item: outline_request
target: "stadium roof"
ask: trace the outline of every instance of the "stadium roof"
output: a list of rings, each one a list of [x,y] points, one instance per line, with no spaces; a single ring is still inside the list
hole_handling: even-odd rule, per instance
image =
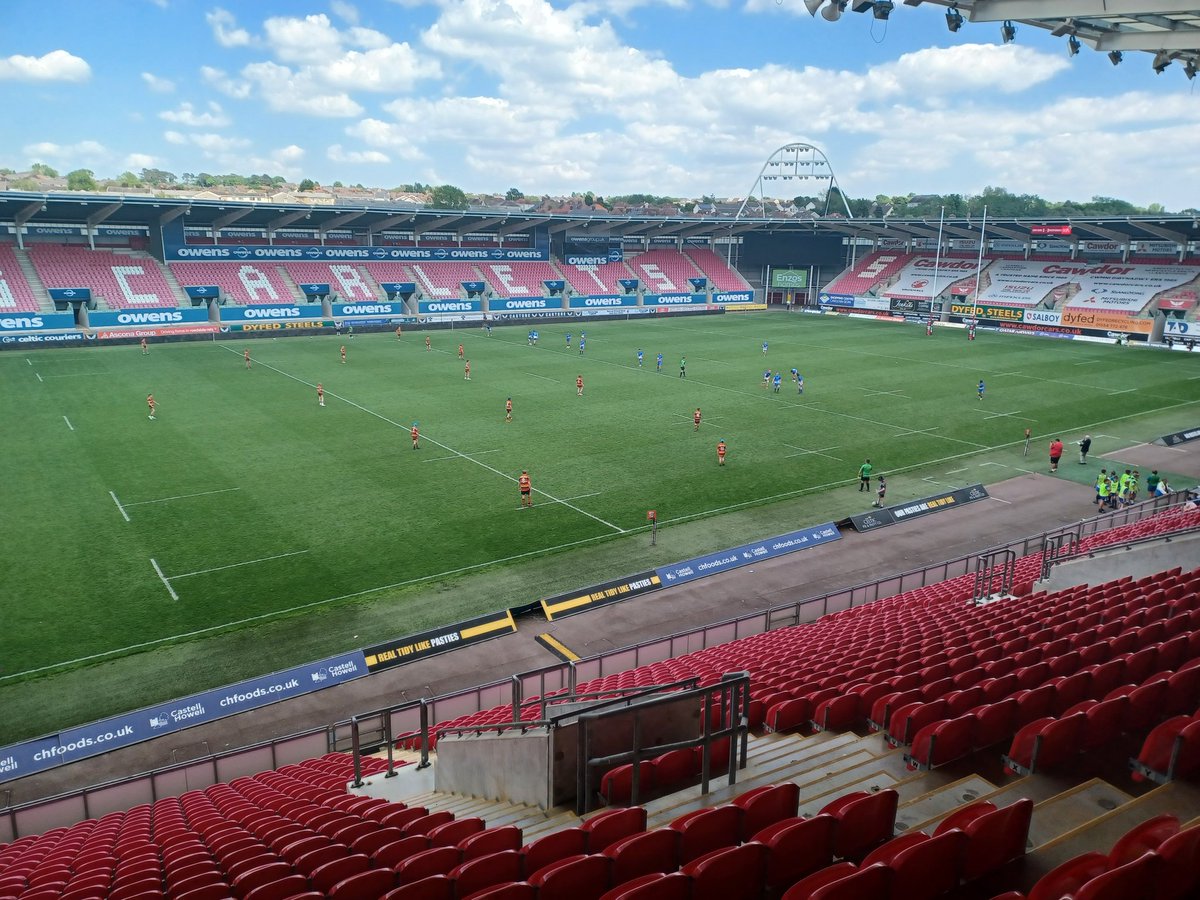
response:
[[[627,237],[698,237],[721,238],[751,234],[774,234],[801,237],[818,235],[868,239],[936,239],[939,229],[938,219],[889,217],[869,219],[834,217],[784,219],[708,216],[649,217],[460,211],[427,209],[396,203],[321,205],[101,196],[82,194],[47,194],[0,191],[0,221],[22,225],[160,225],[183,216],[188,226],[219,228],[363,229],[372,234],[386,230],[442,231],[458,233],[493,232],[501,237],[544,225],[549,232]],[[1104,217],[989,218],[986,223],[987,237],[1030,240],[1035,226],[1071,226],[1074,237],[1122,242],[1130,240],[1200,241],[1200,215],[1149,215]],[[948,217],[941,226],[945,239],[978,239],[983,221],[977,216]]]
[[[904,0],[904,5],[917,6],[924,2],[948,8],[948,26],[955,30],[951,8],[956,9],[967,24],[996,23],[1000,25],[1015,23],[1044,29],[1069,41],[1072,36],[1078,43],[1108,54],[1115,65],[1122,61],[1122,54],[1131,51],[1143,51],[1154,55],[1153,66],[1160,72],[1177,60],[1181,61],[1188,79],[1194,78],[1200,61],[1200,2],[1196,0]],[[874,0],[851,0],[849,7],[858,12],[876,11],[880,4]],[[807,6],[814,14],[824,0],[805,0]],[[1006,42],[1017,38],[1010,34],[1003,36]],[[1078,45],[1072,44],[1072,55]]]

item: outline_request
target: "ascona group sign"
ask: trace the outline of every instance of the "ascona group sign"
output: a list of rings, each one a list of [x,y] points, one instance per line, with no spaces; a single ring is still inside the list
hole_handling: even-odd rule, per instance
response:
[[[532,248],[452,248],[320,246],[223,246],[167,245],[164,255],[167,261],[231,262],[254,260],[281,262],[303,260],[323,262],[358,261],[408,261],[427,262],[450,261],[548,261],[548,250]]]

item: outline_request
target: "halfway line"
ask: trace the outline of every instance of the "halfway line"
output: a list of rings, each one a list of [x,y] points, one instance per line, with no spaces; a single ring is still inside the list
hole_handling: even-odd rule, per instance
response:
[[[150,560],[155,571],[162,582],[168,591],[172,599],[177,602],[180,598],[164,575],[159,565],[155,559],[151,558]]]
[[[167,581],[215,572],[234,568],[303,554],[310,552],[307,548],[304,550],[296,551],[222,566],[171,576]]]
[[[116,496],[114,492],[110,490],[109,493],[126,522],[130,522],[130,519],[124,508]]]
[[[184,495],[133,502],[124,504],[128,507],[153,503],[159,503],[188,498],[235,491],[240,491],[239,487],[215,490]]]

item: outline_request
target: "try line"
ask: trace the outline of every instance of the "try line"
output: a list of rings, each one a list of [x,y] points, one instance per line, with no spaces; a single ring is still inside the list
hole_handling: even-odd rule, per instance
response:
[[[486,470],[516,484],[518,479],[426,435],[422,435],[428,442],[441,448],[454,456],[463,458]],[[556,503],[560,503],[568,508],[597,522],[620,534],[626,534],[627,530],[539,489],[533,489],[534,492]],[[328,395],[404,431],[408,430],[406,426],[392,419],[340,395],[326,391]],[[315,385],[269,364],[261,363],[259,365],[298,383],[315,389]],[[235,349],[223,345],[222,348],[233,354],[238,355]]]

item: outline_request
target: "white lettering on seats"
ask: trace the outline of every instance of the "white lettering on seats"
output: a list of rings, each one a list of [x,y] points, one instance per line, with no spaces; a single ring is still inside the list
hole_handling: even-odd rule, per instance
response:
[[[15,308],[17,304],[16,299],[7,281],[3,276],[3,271],[0,271],[0,308]]]
[[[423,285],[426,295],[437,297],[450,297],[454,294],[451,289],[443,287],[438,287],[432,284],[428,277],[418,265],[413,265],[412,269],[418,279]]]
[[[359,271],[353,266],[345,264],[331,264],[330,269],[341,288],[340,295],[349,301],[372,301],[378,299],[370,287],[363,279]]]
[[[247,292],[247,300],[256,303],[261,302],[260,293],[265,294],[269,300],[277,302],[281,299],[265,272],[250,264],[244,264],[239,267],[238,276],[239,280]]]
[[[528,294],[529,290],[526,286],[513,283],[511,266],[501,264],[490,266],[493,272],[507,290],[510,295]]]
[[[111,270],[118,283],[126,302],[131,305],[157,305],[161,299],[154,293],[140,294],[135,292],[127,279],[132,277],[146,274],[144,268],[139,266],[112,266]]]
[[[661,270],[655,263],[639,263],[638,266],[644,274],[647,280],[655,283],[660,293],[680,290]]]

